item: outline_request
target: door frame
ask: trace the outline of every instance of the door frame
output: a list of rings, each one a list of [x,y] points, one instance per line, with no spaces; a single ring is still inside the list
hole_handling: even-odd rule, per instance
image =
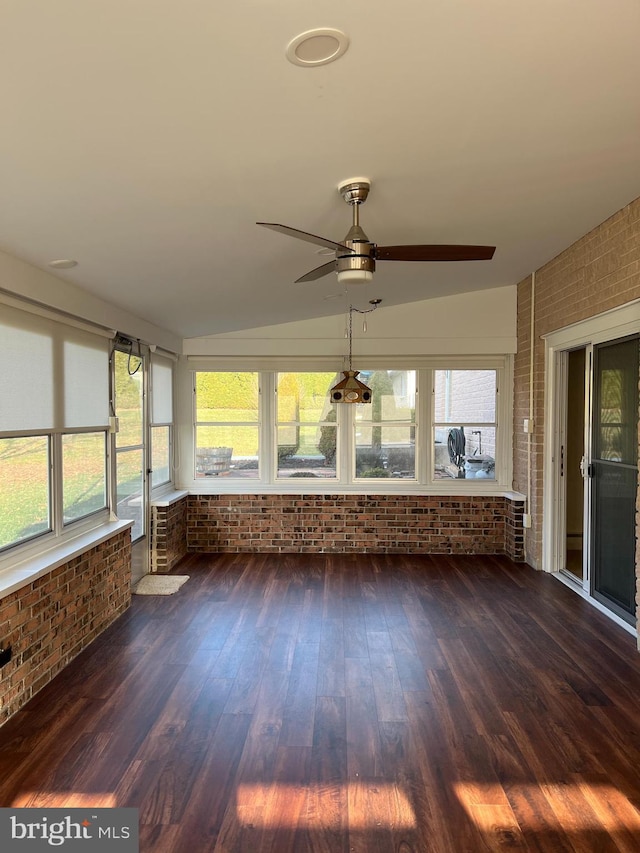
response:
[[[143,534],[131,543],[131,571],[133,584],[150,571],[151,562],[150,551],[151,537],[150,533],[151,515],[150,498],[151,500],[150,461],[149,376],[151,350],[147,344],[131,340],[131,344],[136,346],[135,356],[142,358],[142,446],[143,472],[141,500],[142,504]],[[115,352],[128,353],[125,335],[113,342],[110,360],[110,414],[117,414],[117,400],[115,394],[115,370],[112,360]],[[116,436],[111,434],[111,505],[115,514],[117,507],[117,459]]]
[[[590,462],[591,432],[591,422],[590,418],[592,385],[591,369],[593,349],[592,344],[555,350],[556,368],[555,382],[556,392],[555,399],[556,411],[553,446],[560,458],[558,464],[554,465],[552,474],[554,485],[554,505],[552,517],[554,525],[550,535],[553,539],[552,554],[547,571],[556,572],[567,572],[567,578],[574,584],[580,584],[585,591],[590,592],[590,524],[583,523],[582,538],[582,572],[581,579],[569,572],[566,565],[568,500],[567,493],[569,454],[569,432],[568,428],[569,406],[569,358],[571,353],[582,350],[585,355],[585,365],[583,374],[584,392],[584,407],[582,416],[581,465],[583,469],[582,482],[582,518],[588,520],[591,503],[591,480],[583,474]]]
[[[637,628],[625,621],[591,596],[590,581],[585,581],[586,572],[583,572],[583,583],[571,581],[563,572],[566,525],[564,485],[560,470],[560,451],[566,436],[566,419],[567,359],[569,350],[584,347],[591,352],[593,345],[640,333],[640,299],[542,336],[545,346],[543,473],[542,570],[553,574],[583,596],[613,620],[636,636]],[[585,540],[585,554],[589,554],[590,542]],[[589,390],[585,406],[590,405],[590,388]]]

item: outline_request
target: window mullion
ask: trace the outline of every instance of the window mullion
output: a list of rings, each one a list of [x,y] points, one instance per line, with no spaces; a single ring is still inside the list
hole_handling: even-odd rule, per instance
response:
[[[433,382],[434,372],[430,369],[422,369],[416,372],[417,385],[416,432],[417,475],[420,483],[431,483],[433,478],[433,430],[432,425],[433,401]]]
[[[267,371],[259,373],[259,407],[258,411],[259,427],[259,481],[268,484],[273,484],[276,478],[277,442],[277,392],[276,373],[272,371]]]
[[[53,529],[58,537],[63,529],[63,470],[62,437],[60,432],[54,432],[51,436],[50,485],[51,507],[50,515]]]
[[[340,432],[339,442],[340,452],[340,467],[338,474],[340,484],[352,485],[355,479],[356,429],[356,406],[343,404],[337,407],[337,421]]]

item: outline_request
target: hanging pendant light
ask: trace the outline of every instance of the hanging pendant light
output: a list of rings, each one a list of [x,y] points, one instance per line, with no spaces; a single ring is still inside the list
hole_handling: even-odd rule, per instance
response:
[[[353,311],[364,315],[373,311],[380,305],[381,299],[369,300],[373,308],[363,311],[350,306],[349,311],[348,337],[349,341],[349,369],[343,372],[343,378],[336,385],[331,388],[330,395],[331,403],[371,403],[372,397],[372,392],[370,388],[357,378],[360,371],[352,370],[352,329]]]
[[[344,378],[331,389],[330,396],[331,402],[338,403],[371,403],[372,390],[357,378],[359,371],[350,370],[343,371]]]

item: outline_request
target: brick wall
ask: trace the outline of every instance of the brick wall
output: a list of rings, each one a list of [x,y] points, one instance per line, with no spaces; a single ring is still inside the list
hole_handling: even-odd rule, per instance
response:
[[[525,561],[524,540],[523,515],[525,511],[525,500],[506,499],[505,534],[505,553],[513,560],[517,562]]]
[[[129,530],[125,530],[0,600],[0,637],[12,646],[12,660],[1,670],[0,687],[0,725],[18,710],[128,607],[131,599],[131,547]]]
[[[200,552],[262,552],[266,553],[307,552],[434,553],[505,554],[522,561],[522,506],[504,497],[367,495],[194,495],[189,498],[187,529],[188,550]]]
[[[525,550],[527,562],[540,567],[542,543],[542,496],[544,421],[544,344],[541,336],[640,298],[640,198],[627,206],[586,235],[535,273],[534,374],[534,409],[535,431],[532,442],[532,497],[530,510],[534,526],[526,533]],[[518,319],[517,326],[518,350],[515,362],[514,411],[514,489],[527,493],[527,438],[522,431],[522,418],[528,417],[529,395],[531,280],[527,278],[518,285]]]
[[[161,573],[168,573],[187,552],[187,510],[188,502],[186,496],[169,505],[151,505],[151,571]]]

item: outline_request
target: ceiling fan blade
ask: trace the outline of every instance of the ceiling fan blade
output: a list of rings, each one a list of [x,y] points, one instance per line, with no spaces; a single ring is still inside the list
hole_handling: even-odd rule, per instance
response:
[[[341,243],[284,225],[275,223],[257,222],[256,224],[298,239],[311,243],[343,252],[352,252],[353,250]]]
[[[377,246],[375,252],[375,260],[408,261],[453,261],[490,260],[494,255],[495,247],[489,246],[455,245],[401,245],[399,246]]]
[[[333,260],[312,270],[301,277],[295,280],[295,283],[314,281],[328,274],[336,269],[336,261]]]

